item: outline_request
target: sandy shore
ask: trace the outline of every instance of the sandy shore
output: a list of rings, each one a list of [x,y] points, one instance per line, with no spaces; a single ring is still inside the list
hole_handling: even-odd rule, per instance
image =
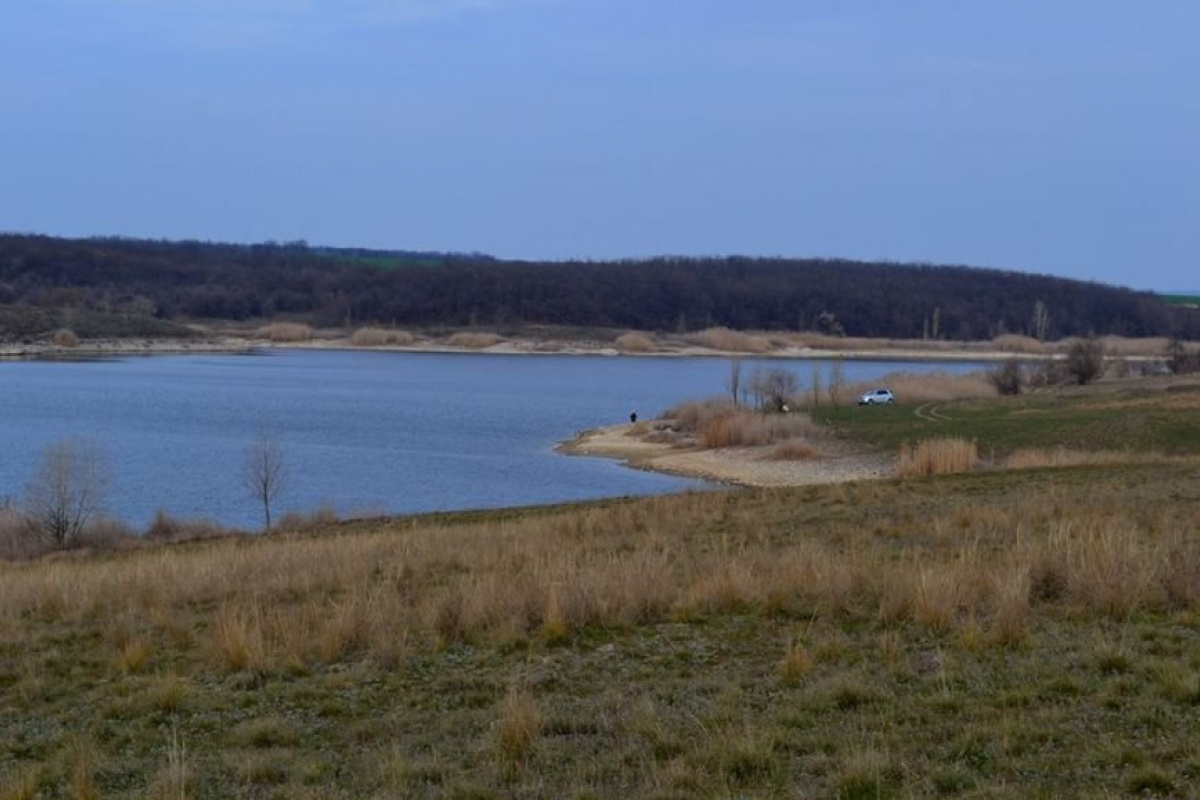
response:
[[[564,454],[618,459],[630,467],[741,486],[764,487],[815,485],[884,478],[893,475],[894,463],[891,457],[864,451],[842,442],[823,442],[821,446],[825,454],[818,459],[777,461],[768,458],[773,446],[713,449],[694,448],[681,449],[668,444],[645,442],[632,432],[633,425],[624,424],[583,432],[573,439],[559,445],[558,450]]]
[[[369,350],[390,352],[439,353],[469,353],[499,355],[570,355],[616,357],[675,358],[710,358],[844,360],[901,361],[985,362],[1001,361],[1014,357],[1012,353],[998,351],[889,349],[829,350],[800,347],[782,348],[755,354],[718,350],[692,345],[671,347],[648,352],[629,353],[620,351],[607,342],[519,339],[507,339],[487,347],[457,347],[436,341],[421,341],[408,345],[387,345],[357,348],[346,339],[315,339],[310,341],[273,343],[262,341],[255,342],[258,346],[279,348]],[[1028,359],[1051,358],[1055,356],[1028,356],[1021,356]]]
[[[230,353],[247,352],[255,346],[246,340],[232,337],[223,338],[197,340],[175,339],[106,339],[84,340],[74,347],[61,347],[46,343],[0,343],[0,359],[95,357],[129,355],[208,353]]]

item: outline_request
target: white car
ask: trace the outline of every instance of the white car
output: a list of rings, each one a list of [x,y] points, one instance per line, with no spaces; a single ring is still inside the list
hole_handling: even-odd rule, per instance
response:
[[[873,390],[866,393],[861,396],[858,401],[858,405],[885,404],[891,404],[895,402],[895,398],[893,392],[889,389],[883,388]]]

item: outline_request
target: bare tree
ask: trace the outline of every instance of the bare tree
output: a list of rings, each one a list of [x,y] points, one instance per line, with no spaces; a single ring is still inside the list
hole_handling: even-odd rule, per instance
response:
[[[103,511],[111,481],[112,470],[107,455],[99,445],[86,439],[74,438],[52,443],[43,450],[39,464],[26,486],[26,509],[37,530],[57,549],[65,549],[77,545],[88,521]]]
[[[262,505],[267,533],[271,530],[271,506],[284,492],[288,478],[283,449],[276,437],[270,431],[263,429],[257,439],[247,448],[243,471],[243,483],[250,496]]]
[[[842,402],[842,396],[844,385],[841,360],[836,360],[831,363],[828,384],[828,394],[831,406],[835,408],[839,408]]]
[[[785,410],[797,392],[797,381],[795,375],[786,369],[777,368],[765,369],[757,369],[751,378],[749,387],[756,399],[757,406],[760,411],[772,411],[781,412]]]
[[[1041,299],[1035,302],[1032,320],[1032,331],[1035,338],[1040,341],[1044,341],[1048,335],[1049,325],[1049,312],[1045,303]]]
[[[1082,385],[1095,381],[1103,375],[1106,367],[1105,358],[1105,349],[1103,343],[1093,335],[1083,339],[1076,340],[1067,351],[1065,362],[1066,371],[1077,384]]]
[[[738,358],[733,358],[730,363],[730,370],[727,382],[727,386],[732,396],[733,402],[735,407],[739,405],[742,377],[742,359]]]
[[[812,369],[812,376],[810,389],[811,395],[811,406],[814,408],[819,407],[822,388],[822,366],[817,362]]]

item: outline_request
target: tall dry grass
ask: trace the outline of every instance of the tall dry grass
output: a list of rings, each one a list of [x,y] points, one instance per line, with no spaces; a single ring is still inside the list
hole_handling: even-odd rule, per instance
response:
[[[1103,465],[1162,462],[1169,459],[1164,454],[1149,452],[1093,451],[1084,451],[1061,447],[1056,448],[1024,448],[1013,452],[1003,459],[1000,465],[1010,469],[1029,469],[1093,465]]]
[[[302,323],[286,322],[276,322],[261,327],[257,332],[258,336],[272,342],[296,342],[312,340],[314,332],[311,326]]]
[[[750,334],[721,327],[704,330],[692,335],[688,338],[695,343],[708,348],[728,352],[734,352],[756,354],[766,353],[773,349],[772,341],[764,336]]]
[[[503,338],[496,334],[483,332],[459,332],[448,337],[445,342],[453,347],[481,349],[493,346],[501,342]]]
[[[699,442],[704,448],[747,447],[768,445],[789,441],[795,443],[799,440],[810,442],[823,437],[823,431],[804,413],[783,414],[764,414],[742,410],[735,413],[715,417],[707,421],[699,430]]]
[[[945,402],[956,400],[992,397],[997,395],[996,389],[984,373],[952,374],[942,372],[920,373],[892,372],[876,381],[855,383],[846,387],[845,394],[853,403],[863,393],[879,387],[889,387],[895,394],[898,402],[907,403]]]
[[[967,472],[974,469],[979,458],[975,442],[959,438],[926,439],[914,445],[902,445],[897,459],[896,474],[902,478],[919,477]]]
[[[980,623],[998,644],[1018,643],[1039,606],[1066,604],[1083,615],[1120,616],[1146,609],[1197,608],[1200,603],[1200,513],[1187,504],[1158,509],[1131,509],[1116,501],[1045,492],[1017,503],[961,506],[925,517],[910,539],[882,545],[870,526],[850,525],[820,536],[771,531],[769,522],[796,502],[791,494],[764,495],[752,502],[714,494],[664,498],[506,520],[446,525],[435,521],[363,524],[334,536],[223,539],[186,545],[149,547],[99,558],[70,558],[0,565],[0,637],[41,625],[68,626],[109,619],[115,669],[144,669],[140,642],[187,652],[214,671],[284,671],[308,664],[367,657],[391,665],[410,652],[458,642],[509,642],[535,638],[560,639],[592,625],[639,625],[720,613],[755,613],[904,621],[938,633]],[[857,487],[858,498],[894,489]]]
[[[657,351],[657,346],[653,338],[645,334],[636,332],[629,332],[618,337],[615,341],[616,346],[619,351],[625,353],[648,353]]]
[[[991,343],[995,349],[1004,352],[1027,354],[1043,354],[1049,351],[1048,346],[1034,337],[1016,334],[1002,334],[993,338]]]
[[[359,347],[407,346],[414,343],[416,338],[411,332],[401,330],[367,327],[356,330],[351,338],[352,346]]]

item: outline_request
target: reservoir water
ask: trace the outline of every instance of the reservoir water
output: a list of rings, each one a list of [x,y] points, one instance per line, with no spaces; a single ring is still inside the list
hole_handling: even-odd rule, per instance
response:
[[[605,459],[567,457],[554,453],[554,445],[583,429],[623,422],[634,409],[646,419],[683,400],[721,394],[730,369],[726,359],[428,354],[348,351],[273,350],[258,354],[136,357],[76,362],[28,361],[0,363],[0,499],[19,499],[44,447],[57,440],[78,435],[101,445],[112,464],[113,484],[108,503],[109,512],[141,528],[159,507],[176,516],[204,517],[251,529],[261,524],[259,509],[243,487],[242,468],[248,447],[265,427],[283,447],[290,480],[276,509],[311,510],[327,502],[342,514],[434,511],[536,504],[704,488],[704,483],[632,470]],[[959,372],[981,368],[978,364],[847,361],[842,365],[845,381],[872,380],[894,370]],[[802,386],[811,374],[814,362],[747,360],[743,372],[777,365],[794,371]]]

